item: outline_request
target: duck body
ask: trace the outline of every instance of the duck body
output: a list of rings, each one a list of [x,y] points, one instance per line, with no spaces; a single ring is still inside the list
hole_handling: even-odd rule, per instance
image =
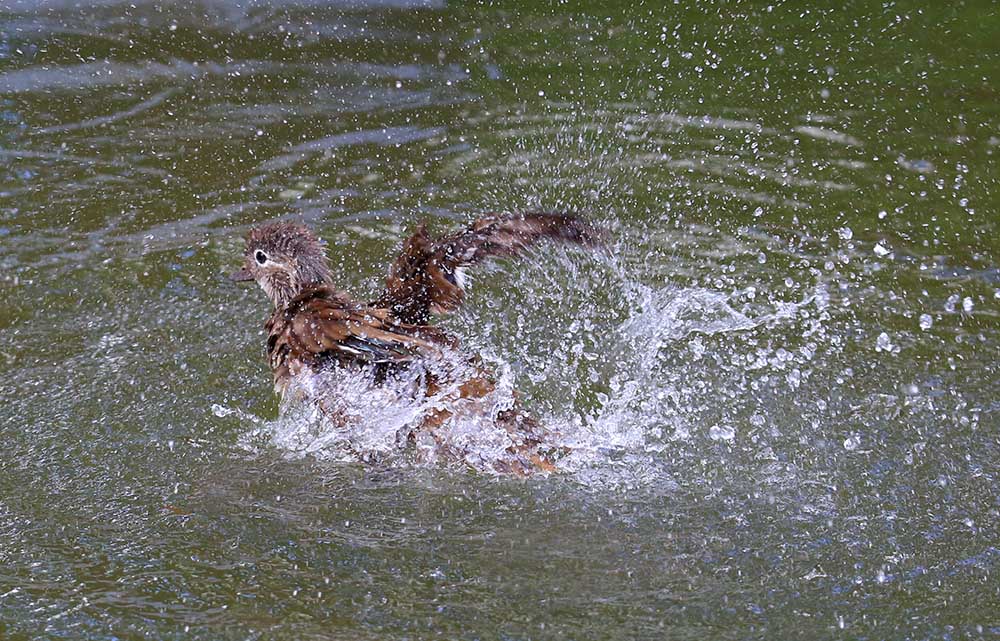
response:
[[[307,227],[283,221],[254,228],[247,238],[244,267],[232,276],[234,280],[256,280],[274,302],[274,310],[266,324],[266,351],[276,390],[284,400],[312,403],[338,429],[348,429],[358,408],[347,407],[335,387],[324,383],[335,376],[350,377],[381,392],[390,387],[400,402],[416,403],[420,408],[401,430],[400,441],[414,445],[431,460],[462,460],[477,468],[521,476],[554,470],[553,449],[546,449],[546,433],[521,407],[515,395],[500,399],[496,379],[477,359],[462,352],[457,339],[431,323],[432,317],[456,310],[464,299],[467,268],[490,257],[512,256],[545,239],[588,245],[597,242],[596,233],[581,220],[566,214],[536,214],[479,219],[467,229],[434,241],[423,225],[408,240],[390,269],[384,292],[374,302],[364,303],[335,287],[322,244]],[[448,424],[471,419],[492,424],[497,455],[481,460],[468,442],[449,437]]]

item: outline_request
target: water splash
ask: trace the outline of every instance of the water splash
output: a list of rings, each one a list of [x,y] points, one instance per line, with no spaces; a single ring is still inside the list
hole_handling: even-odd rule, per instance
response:
[[[376,386],[355,371],[336,370],[302,380],[295,395],[331,399],[322,409],[307,403],[285,403],[278,420],[263,424],[244,440],[277,448],[292,457],[309,456],[324,460],[375,462],[388,465],[433,464],[458,460],[477,470],[492,471],[513,443],[510,435],[497,427],[494,417],[515,404],[516,387],[547,429],[546,446],[569,452],[559,460],[559,468],[588,484],[642,484],[669,477],[665,454],[705,440],[729,448],[751,439],[761,460],[773,459],[765,439],[758,392],[777,376],[791,392],[807,384],[816,353],[832,348],[824,344],[830,301],[827,283],[817,282],[792,301],[750,287],[726,292],[705,287],[649,283],[624,252],[602,256],[593,270],[578,270],[579,261],[562,252],[544,258],[546,270],[521,265],[513,277],[516,313],[497,324],[494,313],[474,304],[457,322],[459,333],[469,335],[469,346],[496,375],[496,389],[472,406],[455,405],[458,390],[454,384],[429,397],[416,394],[429,374],[447,380],[462,380],[455,370],[469,367],[466,358],[458,355],[410,372],[388,385]],[[446,409],[454,413],[433,435],[413,429],[430,414]],[[788,343],[770,342],[746,352],[741,348],[784,333],[791,337]],[[615,295],[595,298],[598,283]]]
[[[464,463],[476,470],[491,472],[504,468],[512,459],[511,450],[523,444],[523,437],[504,429],[498,417],[515,408],[517,403],[509,370],[501,368],[485,393],[465,396],[462,387],[467,381],[481,379],[482,371],[460,352],[446,352],[443,357],[430,359],[377,383],[373,371],[336,367],[298,377],[286,393],[278,419],[264,424],[244,437],[244,445],[264,442],[294,457],[309,456],[323,460],[354,461],[395,465],[434,464],[444,461]]]

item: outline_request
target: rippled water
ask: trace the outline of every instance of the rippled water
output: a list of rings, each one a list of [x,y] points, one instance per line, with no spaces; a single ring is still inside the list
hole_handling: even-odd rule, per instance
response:
[[[465,7],[435,2],[310,3],[97,3],[14,0],[0,10],[0,635],[11,639],[630,638],[975,638],[1000,636],[1000,501],[997,489],[1000,454],[1000,191],[1000,12],[990,1],[802,7],[796,3],[708,2],[690,6],[536,8],[533,3]],[[456,468],[342,462],[278,409],[261,351],[266,300],[222,277],[239,264],[243,234],[254,223],[282,215],[305,220],[327,238],[340,283],[363,298],[372,295],[406,231],[423,219],[443,231],[483,211],[578,210],[612,234],[608,249],[594,255],[558,248],[479,271],[467,310],[445,324],[518,388],[527,406],[575,444],[564,474],[526,482]]]

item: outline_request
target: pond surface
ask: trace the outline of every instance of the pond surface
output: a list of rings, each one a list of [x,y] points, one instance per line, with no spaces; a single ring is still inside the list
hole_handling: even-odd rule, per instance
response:
[[[100,2],[85,10],[62,0],[8,0],[0,11],[0,637],[10,639],[743,639],[814,638],[927,639],[1000,637],[1000,9],[990,1],[850,3],[713,2],[617,7],[602,2],[545,10],[530,2],[470,6],[402,0],[366,3]],[[239,264],[243,236],[252,224],[282,216],[306,221],[328,240],[339,282],[362,297],[373,294],[406,232],[424,219],[443,231],[485,212],[530,209],[579,211],[612,234],[609,250],[592,255],[558,249],[479,271],[467,308],[444,323],[515,384],[532,412],[574,436],[583,453],[568,473],[523,482],[445,466],[363,466],[286,437],[262,353],[266,298],[223,278]]]

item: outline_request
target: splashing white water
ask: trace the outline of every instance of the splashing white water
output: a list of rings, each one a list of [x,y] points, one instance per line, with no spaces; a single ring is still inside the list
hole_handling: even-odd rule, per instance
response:
[[[631,276],[628,268],[612,258],[608,270],[578,271],[557,290],[558,273],[550,289],[526,282],[521,290],[530,304],[517,306],[518,314],[503,316],[502,328],[473,307],[466,321],[473,330],[472,347],[494,373],[495,389],[478,400],[462,399],[455,382],[428,396],[414,391],[425,389],[425,377],[461,382],[472,369],[467,355],[454,354],[379,385],[355,370],[333,370],[301,379],[287,397],[323,398],[324,406],[293,401],[283,404],[279,418],[254,430],[243,441],[269,444],[293,457],[309,456],[325,460],[377,462],[391,465],[463,463],[479,471],[493,472],[518,439],[497,425],[496,416],[516,404],[515,387],[529,390],[523,397],[545,427],[545,446],[563,452],[557,466],[579,478],[608,483],[608,470],[617,469],[630,480],[664,478],[663,454],[700,439],[729,448],[763,433],[766,411],[758,409],[757,390],[776,374],[794,392],[808,381],[811,363],[824,340],[830,296],[824,283],[817,282],[796,300],[785,300],[752,287],[726,293],[704,287],[643,284]],[[445,410],[450,414],[433,432],[416,429],[427,417]],[[619,294],[599,304],[590,295],[598,283]],[[559,292],[557,305],[540,298]],[[751,347],[744,353],[734,345],[741,340]],[[545,407],[544,397],[549,396],[558,400]]]
[[[262,439],[292,456],[312,456],[318,459],[406,464],[411,463],[432,464],[443,460],[462,462],[477,470],[491,472],[501,469],[511,458],[511,450],[525,442],[519,435],[504,429],[498,422],[498,417],[517,405],[509,372],[501,368],[484,393],[464,395],[462,385],[471,380],[481,380],[482,371],[463,354],[450,352],[441,358],[428,360],[377,383],[371,371],[343,368],[333,368],[299,377],[286,393],[279,418],[247,436],[246,443]],[[429,394],[428,381],[434,381]]]

